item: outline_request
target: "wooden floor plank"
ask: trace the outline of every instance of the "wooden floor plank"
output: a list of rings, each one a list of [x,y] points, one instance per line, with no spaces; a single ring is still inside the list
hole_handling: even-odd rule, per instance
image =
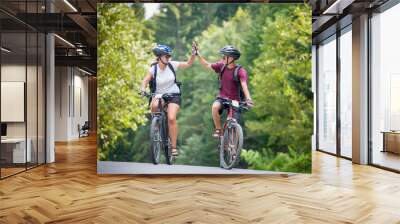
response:
[[[92,136],[78,141],[56,144],[56,163],[42,166],[0,181],[0,223],[181,223],[392,223],[400,223],[400,175],[373,167],[353,164],[349,161],[318,152],[313,152],[313,174],[248,176],[244,175],[227,176],[215,175],[154,176],[138,175],[96,175],[96,138]]]

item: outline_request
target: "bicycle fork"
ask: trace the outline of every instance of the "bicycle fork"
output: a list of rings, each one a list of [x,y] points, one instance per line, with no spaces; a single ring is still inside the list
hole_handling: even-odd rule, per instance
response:
[[[167,113],[164,113],[162,120],[163,126],[163,136],[162,136],[164,144],[165,149],[168,153],[168,156],[170,156],[170,145],[169,130],[167,118],[168,117]]]
[[[162,142],[163,140],[162,134],[163,130],[163,125],[161,121],[159,124],[159,131],[155,132],[157,133],[154,137],[153,141],[158,142]],[[152,121],[155,118],[160,119],[158,120],[162,119],[162,115],[160,114],[154,114],[152,117]]]

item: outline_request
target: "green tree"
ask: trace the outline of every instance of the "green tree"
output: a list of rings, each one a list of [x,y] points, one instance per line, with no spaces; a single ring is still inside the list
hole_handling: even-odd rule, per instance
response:
[[[98,155],[100,160],[116,160],[124,157],[128,154],[120,146],[122,141],[127,141],[128,130],[135,131],[139,125],[144,124],[146,120],[144,115],[147,110],[143,99],[139,98],[138,93],[139,85],[146,71],[151,58],[149,54],[152,41],[143,37],[150,36],[149,32],[139,20],[137,20],[135,10],[126,4],[98,4],[98,106],[98,115],[99,125],[98,129],[99,151]]]
[[[254,109],[257,119],[246,122],[251,134],[268,136],[267,143],[264,150],[253,149],[242,154],[252,168],[257,168],[277,170],[286,170],[302,172],[311,172],[310,136],[312,132],[312,115],[313,111],[311,85],[311,31],[310,10],[307,5],[291,6],[290,13],[279,13],[275,15],[274,20],[266,22],[263,31],[263,38],[260,47],[262,51],[254,63],[252,84],[254,88],[254,99],[257,105]],[[298,166],[292,167],[288,164],[295,163],[301,161],[310,166]]]
[[[214,24],[218,26],[222,25],[223,21],[231,19],[235,14],[241,4],[223,3],[162,3],[160,6],[160,12],[151,19],[146,25],[151,29],[155,30],[155,42],[167,44],[174,48],[174,56],[180,58],[187,55],[187,50],[191,45],[194,38],[200,36],[203,31],[207,29],[209,25]]]
[[[184,103],[181,111],[179,115],[178,123],[180,132],[179,139],[182,146],[182,152],[177,162],[184,164],[215,166],[219,166],[219,155],[216,149],[219,142],[211,137],[214,126],[211,115],[211,105],[213,101],[218,93],[217,77],[217,73],[205,69],[196,61],[192,69],[183,71],[180,75],[183,82],[183,97]],[[238,9],[235,16],[221,25],[212,24],[198,37],[197,37],[201,54],[211,62],[219,61],[221,56],[217,53],[220,48],[228,44],[232,44],[241,49],[245,41],[242,37],[251,26],[251,19],[248,13],[244,10]],[[242,57],[239,62],[244,61],[246,56]],[[225,117],[221,119],[223,121]]]
[[[142,22],[143,21],[145,16],[145,12],[144,3],[128,3],[128,7],[129,5],[133,10],[134,8],[135,14],[136,19]]]
[[[250,78],[249,87],[256,105],[254,109],[243,115],[245,144],[240,167],[247,168],[297,172],[310,172],[311,168],[310,137],[312,132],[312,99],[310,75],[311,67],[310,40],[311,32],[310,9],[304,4],[233,4],[221,3],[167,4],[163,3],[158,14],[147,20],[143,20],[144,13],[142,4],[121,5],[109,4],[99,5],[99,125],[99,158],[108,160],[149,162],[149,117],[144,116],[148,110],[146,102],[138,97],[135,91],[151,63],[151,46],[156,42],[171,45],[174,49],[174,60],[186,60],[190,53],[190,45],[194,39],[199,43],[201,52],[211,63],[219,60],[218,49],[227,44],[235,45],[241,50],[242,56],[238,62],[247,70]],[[182,104],[178,117],[179,134],[177,143],[182,152],[175,163],[208,166],[218,166],[217,141],[210,136],[214,127],[211,116],[211,105],[218,92],[217,83],[217,74],[204,68],[196,61],[192,68],[177,71],[177,79],[183,82],[182,91]]]

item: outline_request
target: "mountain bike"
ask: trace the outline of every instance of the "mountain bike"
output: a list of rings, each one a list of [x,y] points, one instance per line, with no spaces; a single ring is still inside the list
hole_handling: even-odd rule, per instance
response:
[[[220,167],[227,169],[232,169],[239,161],[243,143],[243,131],[241,126],[238,122],[241,112],[249,110],[245,102],[241,102],[233,100],[225,100],[221,105],[224,109],[228,111],[227,118],[224,123],[221,136],[220,137],[220,142],[218,146],[220,159]]]
[[[167,98],[179,95],[181,94],[151,94],[144,92],[140,93],[146,97],[150,99],[155,97],[160,99],[158,102],[158,108],[156,112],[151,112],[150,140],[150,151],[151,157],[153,164],[160,164],[161,151],[164,151],[164,154],[167,164],[171,165],[174,159],[174,156],[172,156],[172,151],[171,142],[169,136],[167,116],[167,104],[165,103]]]

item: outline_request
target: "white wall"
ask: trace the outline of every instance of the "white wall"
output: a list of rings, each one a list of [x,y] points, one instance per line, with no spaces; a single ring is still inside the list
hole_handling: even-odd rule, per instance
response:
[[[30,147],[32,151],[32,161],[35,162],[38,157],[40,163],[45,163],[44,159],[45,141],[44,136],[45,132],[44,127],[45,123],[44,116],[44,86],[42,68],[41,66],[36,67],[31,65],[25,66],[25,64],[2,64],[1,68],[2,82],[22,82],[26,83],[26,106],[21,107],[22,113],[26,113],[27,117],[26,121],[18,122],[5,122],[7,125],[7,137],[12,138],[16,137],[19,138],[27,136],[31,143]],[[13,109],[11,108],[4,107],[0,109],[4,112],[13,113],[13,111],[8,111]],[[8,96],[3,94],[2,98]],[[27,76],[27,82],[24,81]]]
[[[78,71],[78,76],[77,74],[77,70],[74,70],[75,75],[74,76],[74,90],[73,94],[76,94],[73,96],[74,102],[74,107],[72,110],[73,114],[72,125],[71,135],[77,137],[79,135],[77,126],[79,125],[77,124],[83,125],[85,121],[88,121],[88,80],[87,76],[84,77],[80,75],[84,73],[82,73]]]
[[[24,65],[10,64],[3,64],[1,67],[1,77],[2,81],[21,81],[25,82],[25,76],[26,72],[25,70],[26,68],[24,63]]]
[[[29,66],[14,64],[3,64],[1,67],[1,81],[5,82],[10,81],[26,82],[25,78],[26,74],[26,71],[28,71],[28,83],[31,88],[27,88],[27,113],[29,125],[28,124],[28,129],[33,128],[36,130],[36,121],[37,117],[36,112],[37,101],[36,96],[36,80],[32,80],[31,74],[36,74],[36,67],[27,65]],[[10,137],[25,137],[25,122],[7,122],[7,135]],[[9,108],[0,108],[3,110],[7,110]],[[31,124],[32,121],[35,124]],[[28,135],[29,138],[29,132]]]
[[[55,141],[64,141],[68,140],[68,115],[69,117],[68,110],[69,107],[68,102],[69,98],[68,93],[68,89],[70,82],[70,78],[68,75],[68,67],[56,67],[55,70]]]
[[[2,65],[1,68],[1,81],[18,81],[25,82],[26,69],[25,64],[23,65],[13,64],[10,64],[6,65]],[[7,122],[7,136],[10,137],[25,137],[25,122]],[[7,108],[0,108],[3,110],[7,110]]]
[[[1,67],[1,81],[4,82],[15,82],[13,81],[21,82],[25,82],[26,69],[25,65],[11,64],[3,64]],[[8,131],[14,132],[16,135],[18,133],[22,136],[17,136],[20,137],[25,136],[24,125],[21,126],[21,124],[24,124],[24,122],[7,122],[8,124]],[[18,126],[20,126],[24,130],[18,131],[18,130]],[[0,108],[3,110],[7,110],[9,108]],[[24,110],[24,108],[21,109]]]
[[[88,78],[81,72],[75,68],[69,67],[56,67],[56,75],[55,108],[56,129],[55,136],[55,141],[67,141],[79,138],[78,128],[78,124],[83,125],[88,119]]]

